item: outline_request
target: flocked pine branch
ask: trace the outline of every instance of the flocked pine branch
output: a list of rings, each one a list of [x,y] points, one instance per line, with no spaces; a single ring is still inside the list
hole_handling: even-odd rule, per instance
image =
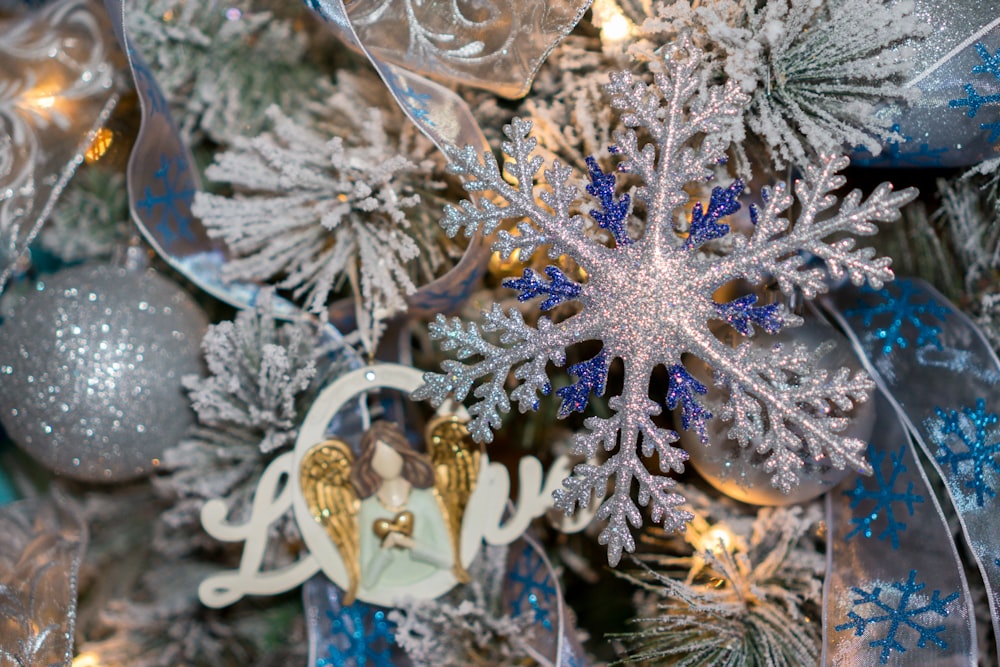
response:
[[[816,664],[819,658],[821,595],[825,559],[805,537],[822,516],[815,505],[805,509],[764,508],[745,534],[736,524],[710,523],[698,516],[688,540],[696,549],[687,557],[651,556],[642,558],[643,571],[622,576],[641,586],[645,591],[637,596],[638,617],[632,620],[636,630],[615,636],[629,648],[624,662],[646,661],[676,665],[712,665],[793,667]]]
[[[263,111],[271,103],[290,110],[296,119],[303,119],[309,102],[330,92],[329,73],[317,65],[321,58],[306,55],[310,49],[308,24],[314,19],[304,3],[282,3],[256,0],[235,0],[225,3],[176,0],[141,0],[129,4],[125,15],[129,29],[130,43],[147,61],[164,93],[183,137],[190,144],[206,139],[226,145],[236,137],[258,134],[264,127]],[[335,44],[337,40],[326,40],[326,44]]]
[[[921,21],[912,3],[881,0],[796,0],[761,3],[750,0],[722,0],[706,3],[695,3],[660,0],[653,3],[651,15],[640,27],[640,35],[649,41],[635,52],[649,58],[649,52],[686,34],[709,53],[711,78],[735,82],[752,99],[740,123],[733,127],[730,134],[742,163],[747,164],[747,151],[740,145],[747,132],[757,138],[759,147],[769,153],[776,167],[791,163],[800,167],[822,154],[860,146],[877,155],[886,139],[903,140],[892,131],[893,118],[884,105],[908,103],[918,91],[903,86],[912,70],[912,51],[905,42],[928,35],[931,28]]]
[[[429,600],[404,599],[387,616],[395,625],[393,632],[394,640],[405,652],[415,667],[518,667],[536,664],[537,653],[532,647],[536,621],[532,614],[512,615],[504,612],[503,590],[507,581],[507,547],[484,546],[483,551],[474,563],[471,571],[472,583],[467,587],[461,587],[440,598]]]
[[[165,452],[156,486],[159,492],[175,502],[162,516],[158,546],[167,551],[182,552],[192,547],[190,540],[177,537],[186,531],[202,536],[201,530],[190,530],[198,525],[200,509],[207,499],[225,497],[237,516],[248,510],[259,475],[270,459],[293,446],[300,422],[319,383],[338,368],[327,368],[320,374],[317,362],[322,353],[315,325],[300,321],[279,323],[272,314],[270,292],[264,291],[255,308],[241,311],[234,321],[211,325],[202,342],[209,373],[206,377],[190,376],[183,378],[198,419],[198,427],[192,435]],[[281,537],[295,537],[290,521],[275,532],[293,531]]]
[[[487,441],[514,399],[522,412],[537,408],[538,394],[551,391],[545,365],[564,363],[566,346],[588,339],[604,343],[600,354],[570,369],[578,382],[560,391],[562,414],[585,410],[591,393],[601,395],[610,362],[619,358],[625,367],[622,392],[608,401],[612,415],[588,418],[572,447],[584,457],[607,456],[603,462],[580,464],[556,494],[556,505],[569,514],[614,486],[597,515],[609,523],[599,536],[612,564],[635,545],[629,528],[643,525],[640,506],[648,507],[653,522],[678,531],[690,517],[666,472],[682,472],[688,454],[674,445],[678,435],[653,421],[664,409],[680,408],[685,427],[701,430],[711,415],[698,398],[708,390],[683,365],[686,354],[699,358],[716,371],[716,383],[730,390],[724,413],[732,416],[735,439],[765,455],[774,486],[786,491],[798,483],[798,471],[806,460],[827,459],[834,467],[866,469],[863,441],[838,434],[847,424],[833,408],[846,409],[872,388],[866,377],[815,369],[815,357],[798,349],[776,348],[766,361],[750,352],[750,340],[733,349],[710,333],[709,321],[726,320],[747,336],[757,327],[773,332],[800,320],[775,306],[756,307],[750,294],[722,304],[712,298],[717,289],[739,279],[755,284],[772,277],[786,294],[796,290],[810,296],[825,290],[824,271],[805,262],[805,251],[819,258],[832,275],[878,286],[893,278],[886,259],[873,258],[871,249],[855,249],[853,236],[874,235],[877,221],[891,221],[916,193],[911,189],[896,193],[884,183],[865,200],[852,191],[835,210],[844,158],[825,158],[793,186],[800,208],[794,220],[785,217],[794,199],[783,185],[763,191],[764,207],[751,213],[757,227],[749,237],[734,236],[730,254],[720,257],[698,252],[703,243],[729,235],[729,227],[720,220],[737,209],[742,183],[716,189],[708,203],[694,207],[681,235],[675,226],[688,199],[684,186],[704,180],[723,156],[725,124],[743,112],[746,97],[733,82],[702,89],[699,74],[701,52],[687,44],[675,58],[666,60],[652,85],[637,82],[629,72],[613,74],[607,91],[624,127],[614,133],[621,166],[644,183],[633,192],[645,211],[644,232],[639,239],[628,236],[626,221],[635,211],[629,196],[615,193],[615,176],[593,168],[587,192],[598,202],[590,215],[615,238],[614,246],[602,245],[583,233],[583,215],[574,212],[580,193],[570,182],[571,169],[556,163],[543,170],[528,123],[515,119],[506,129],[504,179],[494,156],[467,148],[454,154],[454,171],[466,175],[469,192],[491,192],[494,196],[449,209],[442,223],[450,233],[492,232],[505,218],[521,219],[515,234],[501,230],[494,248],[507,257],[517,248],[523,261],[544,246],[552,257],[566,253],[587,275],[573,299],[581,310],[558,323],[544,316],[531,328],[518,313],[494,305],[480,326],[438,316],[430,332],[458,357],[443,364],[444,374],[428,373],[414,396],[439,404],[452,394],[460,401],[472,392],[470,432],[480,441]],[[650,397],[650,375],[661,365],[671,378],[666,395]],[[658,461],[658,472],[649,471],[642,459]],[[489,332],[499,332],[499,344],[482,337]],[[509,394],[505,385],[512,374],[515,387]],[[560,281],[562,294],[572,281]]]
[[[446,259],[434,221],[438,191],[443,187],[444,159],[402,119],[400,113],[371,108],[359,113],[358,106],[363,84],[374,82],[342,74],[339,83],[340,91],[316,109],[316,116],[310,125],[298,124],[274,106],[267,112],[273,129],[252,139],[239,138],[206,171],[207,178],[230,183],[236,192],[233,198],[199,192],[192,207],[212,236],[221,237],[237,257],[227,263],[223,275],[236,279],[272,279],[305,300],[307,309],[321,314],[344,282],[353,287],[359,331],[372,352],[385,319],[406,309],[406,297],[417,289],[417,283],[430,280]]]

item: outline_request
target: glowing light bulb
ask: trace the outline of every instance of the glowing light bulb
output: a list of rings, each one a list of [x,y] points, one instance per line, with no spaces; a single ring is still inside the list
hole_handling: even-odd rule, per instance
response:
[[[101,667],[100,657],[96,653],[88,651],[80,654],[73,659],[72,663],[72,667]]]
[[[630,36],[632,27],[629,20],[622,14],[616,13],[602,26],[601,31],[602,41],[606,43],[615,43],[623,41]]]
[[[729,529],[722,525],[715,525],[703,535],[702,542],[702,549],[716,553],[720,553],[724,551],[731,551],[735,540],[735,536]]]

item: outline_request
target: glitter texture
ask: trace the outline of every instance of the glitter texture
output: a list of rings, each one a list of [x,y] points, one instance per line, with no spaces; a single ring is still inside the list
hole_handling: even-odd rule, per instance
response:
[[[528,122],[516,118],[505,130],[505,180],[491,152],[481,156],[471,147],[453,153],[454,171],[467,176],[466,190],[495,194],[448,209],[443,225],[449,233],[493,232],[503,219],[520,219],[516,233],[500,230],[494,248],[506,259],[516,250],[523,262],[544,246],[552,258],[565,253],[583,269],[587,278],[575,299],[583,307],[559,322],[542,316],[532,328],[517,310],[504,311],[498,303],[484,313],[482,327],[438,315],[430,334],[461,360],[479,356],[479,362],[444,361],[442,374],[428,373],[413,397],[439,404],[452,394],[463,401],[478,380],[490,377],[475,389],[469,428],[475,439],[488,442],[514,400],[522,412],[536,407],[539,394],[550,390],[546,364],[564,365],[566,347],[582,341],[601,340],[603,373],[614,358],[624,361],[623,392],[609,400],[610,417],[589,417],[573,442],[574,453],[589,459],[611,453],[601,464],[579,464],[556,495],[556,505],[569,515],[615,485],[596,515],[609,523],[599,536],[613,565],[635,545],[630,529],[644,523],[639,506],[649,506],[651,519],[669,531],[681,529],[690,517],[671,477],[650,473],[642,459],[656,460],[660,472],[683,471],[688,454],[675,444],[678,434],[653,423],[665,404],[681,406],[685,426],[700,431],[710,415],[699,399],[706,388],[685,370],[685,355],[697,357],[715,371],[715,384],[730,390],[718,416],[733,423],[730,434],[743,448],[754,444],[775,487],[787,492],[795,486],[806,462],[824,460],[834,467],[866,470],[863,441],[838,434],[850,421],[841,415],[870,393],[873,383],[861,372],[816,369],[817,352],[799,344],[758,349],[745,341],[734,348],[713,335],[708,322],[727,318],[750,334],[754,323],[769,331],[801,320],[795,316],[740,299],[719,306],[712,294],[738,279],[756,285],[770,275],[786,295],[798,290],[808,299],[826,290],[827,274],[880,288],[893,277],[887,258],[875,258],[871,248],[856,249],[850,236],[876,234],[875,221],[892,221],[917,192],[879,185],[865,202],[857,190],[847,195],[838,211],[831,211],[847,159],[832,157],[804,170],[804,179],[793,186],[802,207],[794,223],[783,217],[794,199],[782,183],[767,191],[752,236],[733,234],[718,220],[738,209],[739,182],[715,190],[707,207],[696,206],[685,224],[679,221],[689,197],[683,187],[709,179],[725,150],[719,132],[743,111],[746,98],[732,83],[699,91],[700,52],[684,43],[676,58],[665,60],[652,86],[639,82],[629,72],[613,73],[607,91],[624,127],[614,134],[620,164],[645,184],[634,191],[635,208],[623,230],[644,229],[641,237],[609,247],[589,236],[583,215],[575,212],[579,194],[571,168],[557,162],[540,174],[543,164]],[[614,197],[614,177],[591,167],[589,193],[597,198],[594,220],[614,232],[627,199]],[[564,396],[563,414],[582,408],[584,389],[604,390],[590,366],[577,366],[578,388]],[[671,377],[668,395],[652,401],[648,381],[656,366],[665,366]],[[724,236],[730,250],[723,256],[707,254],[701,244]],[[803,251],[823,259],[826,267],[805,264]],[[481,333],[499,332],[499,346],[485,339]],[[505,385],[511,373],[518,384],[509,394]]]
[[[860,514],[852,517],[851,522],[856,527],[844,537],[846,541],[860,534],[867,538],[873,537],[874,531],[873,526],[881,517],[885,517],[885,527],[876,537],[880,540],[889,539],[894,550],[899,548],[899,534],[907,528],[906,524],[897,518],[895,504],[902,504],[912,518],[915,504],[924,502],[923,496],[914,492],[914,483],[910,480],[905,491],[896,491],[895,487],[898,477],[907,470],[903,462],[906,450],[906,446],[900,447],[899,452],[882,452],[869,445],[869,456],[874,472],[870,485],[860,478],[856,482],[855,488],[841,492],[851,498],[850,508],[856,510],[863,505],[867,508]],[[889,461],[888,475],[883,468],[883,464],[887,457]],[[874,506],[870,506],[867,501],[874,501]]]
[[[874,585],[870,592],[855,587],[850,590],[858,596],[852,602],[855,608],[872,604],[871,616],[864,617],[852,610],[848,615],[852,622],[837,625],[835,629],[839,632],[853,629],[857,637],[862,637],[870,627],[874,632],[880,627],[886,627],[885,636],[869,641],[869,646],[880,649],[879,664],[888,664],[892,652],[904,653],[907,649],[901,641],[900,631],[907,627],[917,634],[917,648],[926,648],[929,643],[943,649],[947,647],[947,642],[937,636],[947,629],[944,625],[929,626],[926,617],[932,615],[944,617],[949,616],[948,605],[959,597],[959,593],[955,592],[942,599],[938,590],[934,590],[929,601],[924,596],[916,595],[926,587],[926,583],[916,583],[917,570],[910,570],[907,582],[893,582],[887,585]]]
[[[871,335],[881,342],[881,352],[885,355],[891,354],[894,349],[907,349],[912,343],[918,348],[929,345],[941,350],[941,343],[939,339],[942,329],[930,323],[927,318],[933,318],[943,323],[949,311],[931,299],[919,303],[914,300],[918,295],[916,286],[910,280],[899,280],[894,285],[893,289],[863,290],[863,293],[872,295],[880,299],[873,303],[860,302],[858,306],[843,313],[847,317],[860,317],[865,328],[871,330]],[[917,334],[913,342],[908,334],[910,328]]]
[[[951,472],[945,475],[958,501],[970,492],[974,493],[976,507],[982,508],[988,500],[996,496],[997,473],[1000,473],[1000,462],[996,459],[1000,451],[1000,428],[997,428],[998,414],[987,411],[985,399],[979,398],[975,407],[964,407],[959,411],[936,408],[936,419],[929,420],[928,430],[938,446],[936,461]],[[953,447],[952,442],[960,446]]]
[[[181,288],[152,272],[143,274],[105,267],[82,266],[65,270],[38,284],[35,291],[15,301],[13,311],[0,330],[0,419],[11,438],[41,463],[57,473],[86,481],[120,481],[137,477],[152,469],[164,451],[178,442],[194,420],[181,386],[181,376],[191,373],[201,374],[199,343],[207,324],[204,314]]]

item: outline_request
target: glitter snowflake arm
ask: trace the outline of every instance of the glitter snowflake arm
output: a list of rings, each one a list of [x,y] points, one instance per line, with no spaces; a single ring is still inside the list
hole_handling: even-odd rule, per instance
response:
[[[584,218],[571,212],[571,205],[577,197],[578,189],[568,181],[573,170],[557,162],[543,173],[546,187],[535,187],[535,181],[544,159],[533,154],[538,141],[529,135],[532,125],[530,121],[515,118],[503,131],[509,140],[502,145],[505,156],[504,172],[516,185],[504,181],[494,155],[486,151],[481,158],[471,146],[452,153],[451,172],[469,177],[463,185],[468,192],[489,192],[505,205],[498,205],[484,197],[478,204],[465,199],[458,207],[447,206],[442,226],[448,234],[454,236],[461,228],[468,237],[477,231],[491,234],[504,219],[526,218],[517,225],[519,235],[502,230],[494,247],[506,259],[517,248],[525,260],[541,246],[548,245],[550,255],[554,257],[564,253],[574,256],[585,269],[607,255],[610,250],[589,239],[583,232]]]
[[[860,191],[854,190],[844,198],[836,214],[823,218],[819,215],[835,205],[837,198],[830,193],[845,184],[845,178],[837,173],[849,163],[846,157],[827,156],[820,166],[807,166],[804,179],[796,181],[794,190],[803,209],[793,225],[783,215],[792,204],[792,198],[781,183],[765,193],[765,208],[756,214],[756,227],[751,238],[734,236],[732,252],[714,265],[719,285],[740,276],[757,283],[768,275],[776,279],[781,290],[789,295],[798,287],[808,299],[827,290],[825,275],[820,267],[802,269],[807,259],[802,253],[809,253],[821,259],[835,281],[847,275],[856,286],[867,282],[877,289],[893,278],[889,257],[876,258],[874,248],[855,249],[855,239],[841,235],[871,236],[879,231],[874,222],[889,222],[899,218],[899,208],[918,196],[914,187],[895,192],[889,183],[881,183],[866,200],[862,201]],[[839,235],[832,243],[826,240],[833,235]]]
[[[773,486],[787,493],[800,482],[798,474],[806,461],[827,458],[837,468],[848,466],[859,470],[871,471],[863,455],[865,443],[858,439],[839,436],[850,421],[843,415],[857,403],[864,402],[874,387],[872,380],[860,371],[852,377],[847,367],[831,371],[818,368],[818,361],[830,351],[830,345],[822,345],[813,351],[802,345],[780,346],[763,351],[749,343],[741,344],[728,359],[729,350],[716,342],[710,347],[717,347],[718,358],[706,358],[716,369],[716,384],[728,388],[730,395],[719,414],[720,418],[733,424],[728,436],[744,447],[754,446],[757,453],[768,456],[763,469],[771,474]]]
[[[678,507],[685,502],[683,496],[669,491],[677,484],[672,478],[651,473],[639,458],[639,450],[647,459],[658,453],[661,472],[683,472],[688,455],[681,449],[672,445],[678,438],[675,432],[657,427],[650,418],[661,413],[661,406],[648,398],[647,378],[639,373],[631,373],[621,395],[610,399],[609,407],[616,412],[609,418],[590,417],[584,422],[588,430],[574,436],[573,451],[593,459],[601,450],[610,452],[619,449],[600,465],[582,464],[576,466],[571,477],[564,481],[564,488],[554,491],[555,506],[569,515],[590,503],[592,495],[606,497],[608,481],[614,480],[614,492],[602,502],[596,517],[608,522],[598,537],[599,544],[608,545],[608,560],[611,565],[617,565],[623,551],[632,552],[636,546],[629,526],[642,527],[643,521],[639,506],[649,506],[652,520],[663,525],[666,531],[680,530],[693,515]],[[638,505],[632,497],[633,481],[638,485]]]
[[[492,430],[499,428],[502,414],[510,411],[512,399],[517,402],[520,412],[537,409],[539,392],[547,395],[552,389],[544,367],[550,361],[560,366],[565,360],[565,347],[577,339],[578,333],[562,325],[553,325],[549,318],[541,317],[536,328],[527,325],[519,311],[512,309],[506,313],[498,303],[484,313],[481,327],[474,323],[463,324],[459,318],[449,319],[440,314],[429,327],[431,339],[442,341],[442,349],[455,351],[456,360],[447,360],[442,365],[444,374],[425,373],[425,384],[411,394],[415,400],[429,399],[437,407],[452,393],[458,401],[464,400],[477,380],[489,376],[489,380],[476,388],[472,393],[479,400],[468,409],[472,419],[469,424],[470,433],[479,442],[492,442]],[[505,386],[508,376],[512,372],[519,385],[508,395]],[[499,345],[489,342],[481,334],[499,332]],[[481,361],[469,364],[458,361],[475,356],[483,357]]]

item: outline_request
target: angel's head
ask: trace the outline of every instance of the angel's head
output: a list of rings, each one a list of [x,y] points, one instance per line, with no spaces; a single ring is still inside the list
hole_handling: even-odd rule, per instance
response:
[[[384,480],[404,478],[415,488],[430,488],[434,483],[434,471],[429,461],[422,455],[414,450],[398,425],[387,421],[379,421],[374,423],[363,436],[361,442],[361,450],[352,468],[351,481],[360,499],[368,498],[376,492]]]

